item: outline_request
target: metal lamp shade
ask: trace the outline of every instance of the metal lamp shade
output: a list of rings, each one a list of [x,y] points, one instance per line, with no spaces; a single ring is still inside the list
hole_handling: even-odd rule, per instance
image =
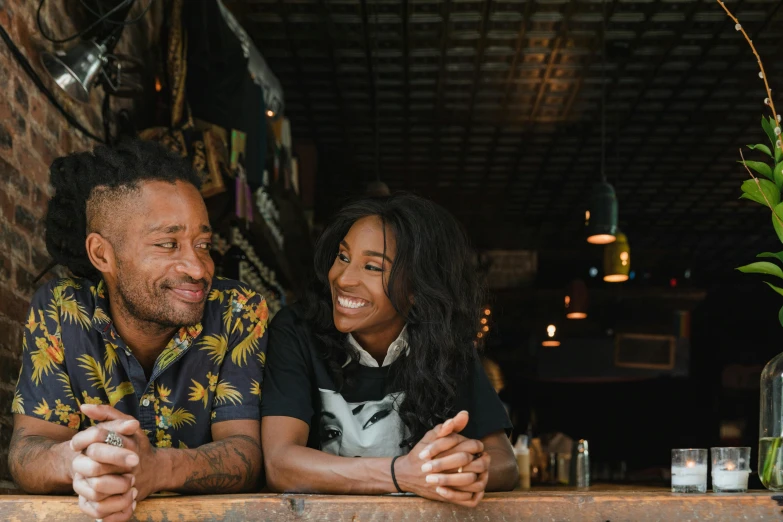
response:
[[[57,54],[46,52],[42,53],[41,60],[44,67],[60,88],[77,101],[84,103],[89,100],[89,91],[96,81],[105,62],[106,47],[94,41],[81,41],[65,53]]]
[[[576,279],[569,284],[565,298],[565,305],[566,317],[569,319],[587,319],[588,297],[588,293],[586,285],[581,279]]]
[[[618,223],[618,207],[616,195],[614,188],[608,182],[601,182],[593,187],[585,217],[586,233],[588,242],[594,244],[607,244],[615,242]]]
[[[606,246],[604,250],[604,281],[609,282],[624,282],[628,280],[630,271],[631,261],[629,244],[626,235],[618,231],[617,238],[615,242]]]

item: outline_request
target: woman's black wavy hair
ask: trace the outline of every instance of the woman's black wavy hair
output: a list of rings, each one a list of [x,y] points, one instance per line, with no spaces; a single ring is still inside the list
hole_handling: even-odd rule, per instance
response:
[[[112,190],[135,189],[144,181],[162,181],[172,183],[182,181],[200,187],[200,179],[190,166],[180,157],[172,153],[156,142],[137,140],[126,140],[113,147],[99,146],[92,151],[75,153],[55,159],[50,168],[50,181],[55,191],[54,197],[49,202],[46,218],[46,231],[45,235],[47,250],[55,263],[67,267],[74,275],[96,280],[100,275],[88,258],[85,244],[87,233],[87,203],[96,187],[103,187]]]
[[[395,362],[393,390],[405,392],[403,402],[398,405],[400,416],[411,434],[403,445],[412,446],[433,426],[452,416],[458,389],[477,358],[474,342],[478,328],[484,293],[473,263],[473,252],[463,228],[445,209],[428,200],[409,194],[397,194],[389,197],[358,200],[339,211],[318,240],[315,251],[315,279],[305,304],[305,316],[313,327],[313,332],[323,345],[325,359],[338,387],[342,387],[357,366],[358,355],[334,325],[331,292],[328,274],[338,253],[340,243],[357,220],[369,216],[378,216],[396,240],[396,255],[389,276],[386,292],[393,306],[406,320],[410,352]],[[348,357],[352,358],[352,363],[342,368]]]

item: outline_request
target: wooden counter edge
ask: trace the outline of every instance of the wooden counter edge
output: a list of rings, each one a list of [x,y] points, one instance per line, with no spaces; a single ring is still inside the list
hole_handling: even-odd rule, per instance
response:
[[[186,496],[164,496],[147,499],[139,504],[135,519],[147,521],[182,520],[314,520],[328,519],[343,520],[387,519],[392,520],[419,520],[425,511],[428,518],[453,517],[460,520],[482,520],[498,518],[513,520],[552,518],[557,520],[590,519],[599,515],[605,520],[736,520],[739,515],[748,515],[754,520],[783,520],[779,503],[783,502],[783,496],[767,491],[755,491],[743,494],[721,495],[709,493],[701,495],[677,495],[664,490],[614,491],[590,491],[534,492],[493,493],[488,495],[476,509],[468,509],[415,497],[383,496],[352,496],[289,494],[284,495],[268,494]],[[79,511],[75,496],[62,496],[1,495],[0,500],[0,521],[51,520],[89,520]]]

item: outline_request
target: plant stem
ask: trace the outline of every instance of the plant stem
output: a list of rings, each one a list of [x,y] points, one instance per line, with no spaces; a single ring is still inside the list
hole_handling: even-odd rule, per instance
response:
[[[780,127],[780,122],[778,122],[777,115],[772,97],[771,90],[769,86],[763,64],[759,55],[752,41],[738,20],[725,5],[722,0],[717,0],[718,3],[735,23],[735,24],[740,26],[740,30],[750,46],[759,66],[764,83],[770,108],[772,112],[774,123],[776,127]],[[775,143],[773,148],[778,146]],[[782,138],[779,136],[777,141]]]
[[[765,487],[769,487],[771,481],[773,468],[774,469],[781,441],[781,437],[776,437],[771,445],[768,449],[763,471],[762,472],[762,479]]]

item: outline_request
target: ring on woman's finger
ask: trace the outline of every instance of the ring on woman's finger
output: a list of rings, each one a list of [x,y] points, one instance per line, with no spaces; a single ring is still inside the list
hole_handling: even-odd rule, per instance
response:
[[[458,473],[462,473],[463,469],[463,468],[461,465],[458,469]]]
[[[113,431],[109,431],[105,440],[106,444],[121,448],[123,447],[123,443],[122,439],[118,434]]]

